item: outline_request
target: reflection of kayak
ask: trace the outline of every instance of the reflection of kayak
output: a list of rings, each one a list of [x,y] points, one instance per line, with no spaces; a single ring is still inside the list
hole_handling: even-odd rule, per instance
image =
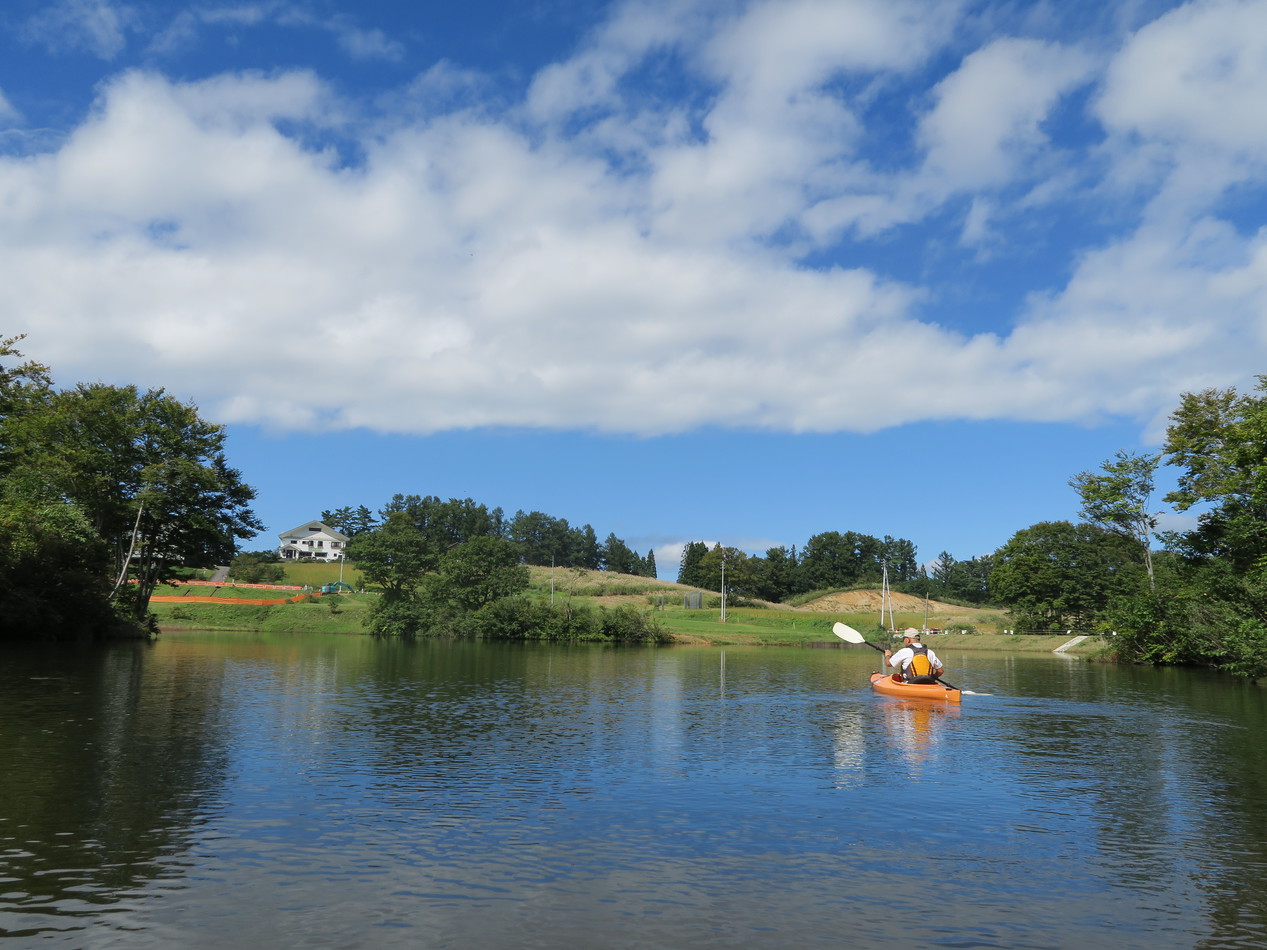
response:
[[[895,681],[892,676],[876,672],[871,674],[871,685],[876,691],[886,695],[912,699],[926,699],[961,704],[961,690],[953,689],[940,683],[930,684],[914,684]]]

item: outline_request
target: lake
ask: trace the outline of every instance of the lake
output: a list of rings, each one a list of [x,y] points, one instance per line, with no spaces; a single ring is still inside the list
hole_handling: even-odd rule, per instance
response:
[[[5,648],[0,665],[0,947],[89,948],[804,948],[1260,948],[1267,944],[1267,757],[1263,690],[1201,672],[1100,666],[1062,657],[947,652],[947,678],[974,694],[959,707],[878,697],[866,685],[877,655],[866,648],[627,648],[446,642],[398,643],[356,637],[183,633],[93,649]]]

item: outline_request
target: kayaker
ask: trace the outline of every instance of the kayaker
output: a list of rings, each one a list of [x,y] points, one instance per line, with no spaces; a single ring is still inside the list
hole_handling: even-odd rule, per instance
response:
[[[886,648],[884,655],[890,666],[900,671],[894,677],[908,683],[935,683],[944,671],[944,667],[932,649],[922,644],[920,632],[911,628],[903,632],[903,647],[895,654]]]

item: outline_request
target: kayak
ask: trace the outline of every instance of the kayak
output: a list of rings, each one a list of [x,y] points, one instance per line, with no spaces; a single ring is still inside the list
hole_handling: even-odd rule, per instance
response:
[[[874,690],[885,695],[911,699],[924,699],[948,702],[957,704],[961,703],[961,691],[939,683],[929,684],[915,684],[895,681],[892,674],[888,675],[876,672],[871,674],[871,684]]]

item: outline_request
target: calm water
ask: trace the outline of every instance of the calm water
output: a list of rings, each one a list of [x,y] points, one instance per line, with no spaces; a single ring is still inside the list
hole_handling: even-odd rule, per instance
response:
[[[405,645],[345,637],[183,634],[86,653],[0,652],[0,947],[95,948],[633,948],[786,947],[1207,948],[1267,946],[1267,758],[1263,691],[1187,672],[1106,668],[1048,656],[948,655],[952,682],[991,696],[967,696],[961,709],[880,698],[865,687],[872,651],[813,649],[616,649],[449,643]]]

